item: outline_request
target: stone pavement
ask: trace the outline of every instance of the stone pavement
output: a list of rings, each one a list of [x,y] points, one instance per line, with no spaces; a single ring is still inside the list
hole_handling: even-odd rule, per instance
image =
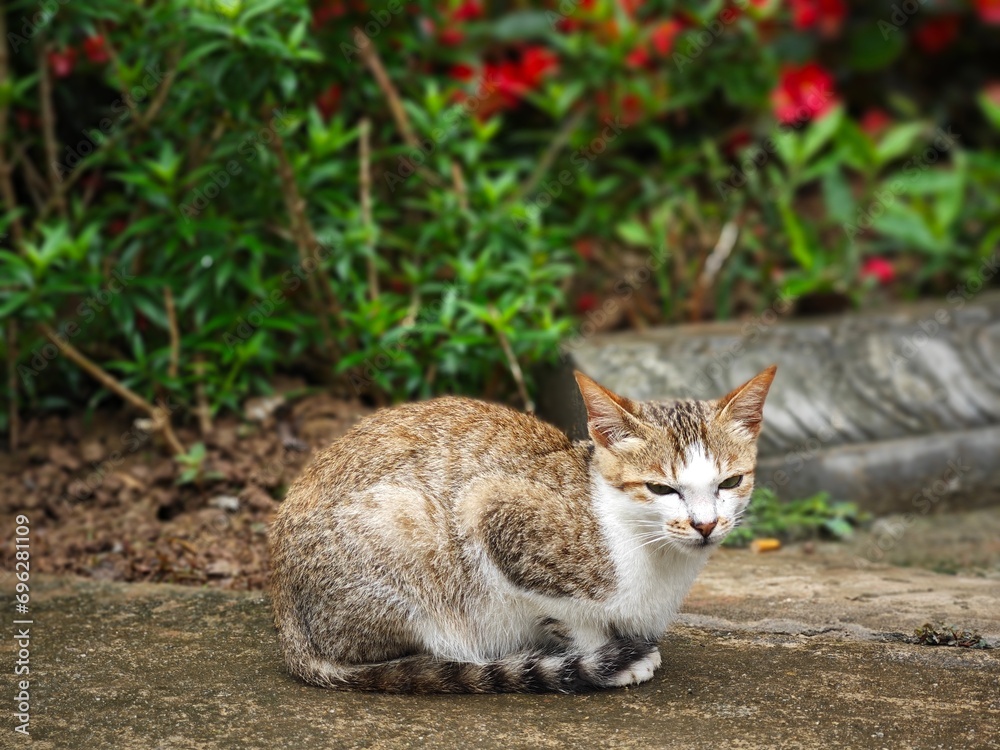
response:
[[[682,619],[662,640],[663,665],[652,682],[635,688],[574,696],[396,696],[338,693],[305,686],[287,676],[278,657],[267,599],[259,593],[235,593],[161,585],[127,585],[63,579],[38,579],[32,601],[31,746],[37,748],[212,750],[219,748],[718,748],[1000,748],[1000,651],[919,646],[905,642],[905,635],[928,619],[979,630],[992,645],[1000,645],[1000,579],[941,575],[917,569],[857,563],[843,545],[820,545],[812,555],[795,548],[764,555],[725,549],[716,554],[690,596]],[[12,731],[9,701],[0,747],[26,747],[30,744]],[[14,664],[13,642],[0,640],[0,664]]]

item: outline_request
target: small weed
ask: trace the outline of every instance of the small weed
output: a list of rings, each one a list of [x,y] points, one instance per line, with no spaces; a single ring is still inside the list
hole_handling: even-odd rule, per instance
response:
[[[827,493],[819,493],[811,497],[787,502],[780,501],[773,491],[763,489],[756,491],[742,524],[731,533],[725,543],[732,546],[745,546],[757,537],[775,537],[786,541],[821,536],[838,540],[848,539],[853,535],[854,529],[868,518],[868,513],[862,512],[854,502],[831,501]]]
[[[924,625],[916,629],[914,642],[921,645],[934,646],[944,646],[979,649],[986,649],[990,647],[983,637],[976,631],[961,630],[953,626],[941,624],[936,626],[926,622]]]
[[[183,468],[175,483],[181,485],[194,483],[199,488],[204,480],[212,480],[223,479],[224,475],[216,471],[205,471],[206,449],[204,443],[198,442],[193,445],[187,453],[175,457],[175,461],[183,467]]]

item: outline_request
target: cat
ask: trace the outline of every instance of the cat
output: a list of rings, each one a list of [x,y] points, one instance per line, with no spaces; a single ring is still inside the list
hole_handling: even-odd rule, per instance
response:
[[[575,373],[587,412],[590,440],[574,442],[546,422],[503,406],[459,397],[446,397],[382,410],[366,418],[321,453],[291,486],[270,530],[271,594],[279,641],[289,670],[307,683],[330,688],[415,693],[568,692],[636,684],[649,680],[660,663],[658,643],[708,556],[737,524],[751,496],[764,401],[776,371],[774,365],[720,399],[708,401],[637,402],[611,392],[583,374]]]

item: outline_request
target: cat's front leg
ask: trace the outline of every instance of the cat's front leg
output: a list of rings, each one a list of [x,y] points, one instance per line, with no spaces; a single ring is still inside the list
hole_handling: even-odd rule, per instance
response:
[[[618,687],[646,682],[652,678],[655,671],[661,664],[661,657],[656,639],[640,637],[616,636],[581,661],[581,675],[592,684],[599,687]]]

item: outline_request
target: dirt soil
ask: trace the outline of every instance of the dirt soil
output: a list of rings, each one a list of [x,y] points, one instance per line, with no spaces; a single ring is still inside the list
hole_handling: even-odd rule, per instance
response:
[[[283,396],[251,399],[244,406],[244,421],[232,416],[217,420],[208,436],[203,439],[195,426],[179,429],[178,436],[188,448],[203,440],[206,450],[199,477],[189,483],[177,484],[182,471],[158,440],[139,429],[129,413],[99,412],[89,421],[80,416],[48,416],[26,421],[17,453],[0,452],[0,519],[11,529],[14,516],[23,513],[30,519],[33,539],[32,572],[74,574],[100,580],[165,582],[233,589],[261,589],[266,581],[266,527],[281,497],[315,451],[341,435],[372,409],[358,402],[316,393],[288,403]],[[13,569],[12,537],[4,533],[0,546],[5,571]]]

